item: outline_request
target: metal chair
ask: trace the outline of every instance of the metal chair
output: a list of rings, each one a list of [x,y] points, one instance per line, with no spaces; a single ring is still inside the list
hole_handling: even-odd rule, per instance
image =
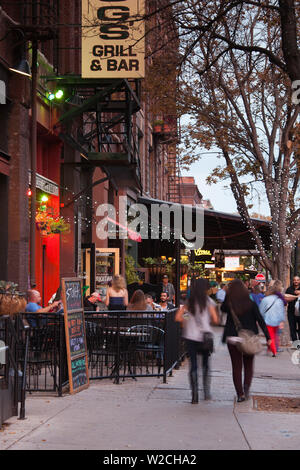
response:
[[[91,369],[92,376],[103,377],[108,375],[104,373],[104,367],[112,370],[111,375],[113,375],[116,361],[117,348],[116,345],[117,339],[114,331],[103,328],[98,322],[86,321],[86,334],[88,355],[89,365]]]
[[[57,340],[55,327],[47,325],[47,326],[32,328],[30,332],[29,343],[29,351],[27,363],[28,369],[28,376],[29,382],[32,377],[35,383],[35,389],[39,389],[39,381],[38,376],[42,375],[42,370],[44,370],[45,389],[47,386],[47,367],[49,370],[50,374],[54,381],[54,389],[56,388],[56,384]]]
[[[140,361],[141,369],[142,371],[143,362],[140,358],[144,355],[145,359],[146,373],[149,374],[149,361],[146,359],[150,356],[152,357],[154,356],[156,360],[156,364],[158,367],[158,375],[160,375],[161,366],[163,362],[164,358],[164,338],[165,332],[160,328],[150,325],[135,325],[128,329],[128,331],[134,333],[138,333],[136,340],[135,350]],[[152,362],[152,372],[154,365]],[[143,355],[140,353],[144,353]]]

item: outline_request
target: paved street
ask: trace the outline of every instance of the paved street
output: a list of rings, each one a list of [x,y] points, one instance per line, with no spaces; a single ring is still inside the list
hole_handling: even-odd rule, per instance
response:
[[[41,395],[29,396],[26,402],[27,420],[19,421],[15,418],[11,419],[0,433],[0,449],[23,450],[85,449],[130,450],[146,449],[167,450],[226,449],[230,450],[287,449],[299,449],[300,413],[263,412],[253,409],[252,400],[239,404],[235,404],[229,357],[226,347],[220,343],[221,329],[216,329],[217,336],[215,353],[212,362],[212,400],[207,402],[202,401],[197,405],[191,405],[186,363],[169,378],[167,384],[163,384],[161,379],[145,378],[136,380],[127,379],[118,386],[109,380],[92,382],[90,388],[74,396],[66,395],[61,398]],[[268,357],[264,351],[256,360],[252,393],[264,395],[295,397],[300,396],[300,367],[293,364],[291,360],[292,350],[285,349],[277,358]]]

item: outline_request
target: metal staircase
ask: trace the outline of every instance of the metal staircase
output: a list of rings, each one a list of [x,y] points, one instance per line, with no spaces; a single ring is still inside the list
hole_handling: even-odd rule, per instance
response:
[[[179,203],[181,202],[180,185],[180,169],[176,150],[176,146],[170,146],[168,152],[168,200],[172,202]]]

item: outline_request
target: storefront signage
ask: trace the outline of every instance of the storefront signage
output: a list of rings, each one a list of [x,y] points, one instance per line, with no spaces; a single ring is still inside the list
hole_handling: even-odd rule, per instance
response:
[[[145,74],[145,25],[143,16],[145,12],[145,0],[82,0],[82,78],[143,78]]]
[[[58,185],[54,182],[38,174],[36,176],[36,188],[37,188],[46,193],[51,194],[55,196],[59,196],[59,189]],[[31,183],[31,172],[29,172],[29,186]]]
[[[210,250],[196,249],[195,251],[194,249],[195,256],[210,256],[211,258],[212,254]]]
[[[84,314],[82,296],[82,281],[78,278],[62,278],[62,297],[64,309],[65,334],[66,340],[67,357],[70,389],[70,393],[72,394],[88,387],[89,383],[87,352]]]
[[[239,256],[233,256],[231,257],[225,257],[225,269],[229,269],[240,268],[240,260]]]
[[[212,264],[214,263],[211,258],[212,258],[212,254],[210,250],[197,249],[195,250],[194,251],[194,258],[195,264],[202,263]]]

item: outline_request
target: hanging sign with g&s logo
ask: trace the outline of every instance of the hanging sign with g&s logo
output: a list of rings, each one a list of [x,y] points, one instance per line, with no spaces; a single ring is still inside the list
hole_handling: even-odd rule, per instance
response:
[[[140,78],[144,77],[145,38],[145,26],[143,17],[145,10],[145,0],[82,0],[82,78]]]

